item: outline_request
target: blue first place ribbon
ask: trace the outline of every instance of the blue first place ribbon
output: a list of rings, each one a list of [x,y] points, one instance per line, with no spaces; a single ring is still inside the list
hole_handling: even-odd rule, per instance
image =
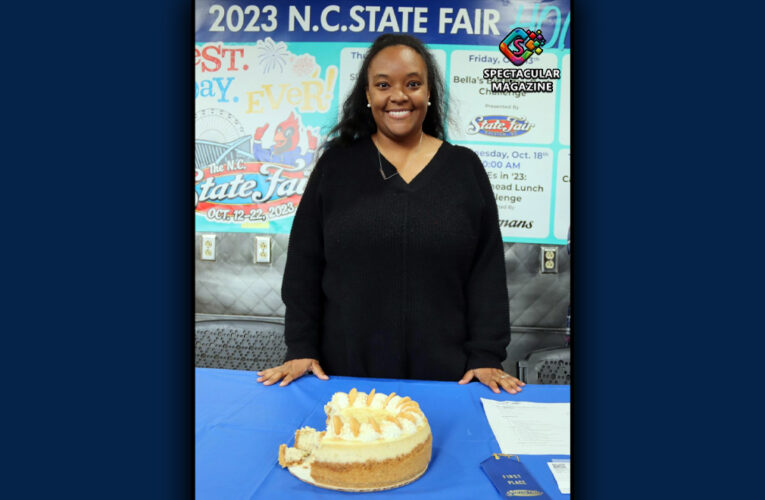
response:
[[[542,489],[521,462],[517,455],[497,454],[495,453],[481,463],[481,467],[494,485],[502,498],[512,497],[529,497],[540,500],[552,500]]]

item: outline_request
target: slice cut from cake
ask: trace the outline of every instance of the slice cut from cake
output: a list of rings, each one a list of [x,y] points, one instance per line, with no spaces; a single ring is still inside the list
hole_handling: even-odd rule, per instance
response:
[[[278,458],[279,464],[283,467],[288,467],[301,464],[309,453],[303,450],[293,447],[289,447],[285,444],[281,444],[279,450],[279,454]]]
[[[308,453],[312,452],[318,445],[325,432],[318,432],[314,429],[310,427],[304,427],[295,432],[295,448],[302,450]]]
[[[325,406],[327,430],[319,432],[309,427],[304,427],[295,432],[295,447],[280,446],[279,462],[282,467],[302,466],[310,468],[310,476],[318,486],[342,489],[384,489],[400,486],[414,480],[424,473],[430,461],[432,449],[432,435],[427,419],[416,402],[407,397],[402,398],[394,393],[388,394],[375,393],[374,388],[368,395],[353,388],[349,393],[336,392]]]

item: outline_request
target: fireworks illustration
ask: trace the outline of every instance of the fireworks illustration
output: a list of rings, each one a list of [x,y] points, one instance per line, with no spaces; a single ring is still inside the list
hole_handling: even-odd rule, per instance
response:
[[[314,56],[307,54],[305,54],[300,56],[294,57],[291,61],[292,70],[296,76],[302,77],[306,77],[312,74],[316,65]]]
[[[286,44],[282,42],[275,43],[270,37],[263,40],[259,40],[256,45],[256,50],[259,63],[266,74],[278,68],[279,72],[283,72],[284,68],[287,63],[287,59],[289,55]]]

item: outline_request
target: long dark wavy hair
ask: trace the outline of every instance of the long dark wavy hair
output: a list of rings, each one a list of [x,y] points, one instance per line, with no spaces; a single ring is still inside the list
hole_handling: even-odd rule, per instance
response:
[[[353,89],[343,104],[341,117],[337,125],[332,128],[328,135],[329,139],[323,146],[328,149],[338,145],[348,145],[358,140],[371,136],[377,129],[371,111],[367,106],[366,90],[368,86],[368,70],[371,60],[382,50],[390,46],[403,45],[411,48],[417,52],[425,63],[431,104],[428,108],[423,125],[424,132],[440,139],[444,139],[444,120],[445,116],[444,97],[444,83],[434,58],[422,42],[414,36],[403,34],[385,34],[378,37],[367,52],[360,69]]]

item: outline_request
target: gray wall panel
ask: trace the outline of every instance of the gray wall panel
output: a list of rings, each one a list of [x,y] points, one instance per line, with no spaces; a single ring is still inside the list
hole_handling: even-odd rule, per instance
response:
[[[272,264],[253,264],[254,233],[216,233],[216,261],[204,261],[200,259],[201,233],[197,233],[196,244],[196,313],[219,315],[268,316],[284,317],[284,306],[280,297],[280,290],[286,257],[288,235],[272,235]],[[558,274],[540,274],[540,244],[505,243],[505,257],[512,326],[559,328],[565,327],[566,316],[570,293],[570,274],[569,259],[564,246],[558,246]]]

